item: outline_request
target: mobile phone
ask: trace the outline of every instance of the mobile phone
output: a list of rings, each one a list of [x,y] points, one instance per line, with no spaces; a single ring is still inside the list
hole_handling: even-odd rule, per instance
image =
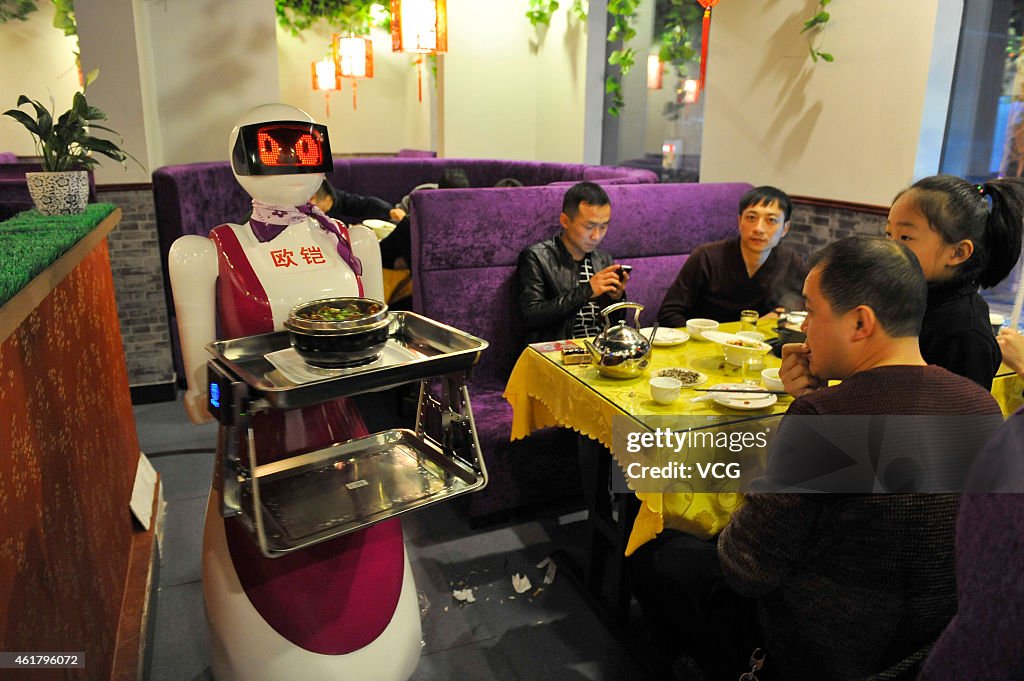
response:
[[[631,265],[625,264],[619,266],[619,272],[627,274],[631,273],[632,267]]]

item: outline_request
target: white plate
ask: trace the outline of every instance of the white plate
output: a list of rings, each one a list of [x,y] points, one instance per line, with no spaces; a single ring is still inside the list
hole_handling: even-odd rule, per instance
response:
[[[710,393],[714,402],[724,407],[739,410],[760,410],[774,405],[778,400],[778,396],[774,394],[743,393],[733,395],[725,394],[731,391],[742,391],[755,389],[755,386],[744,384],[729,383],[712,386],[709,390],[722,391]]]
[[[666,347],[682,344],[690,339],[690,335],[684,331],[669,327],[658,327],[653,344],[653,346]],[[650,338],[653,327],[640,328],[640,333],[646,338]]]
[[[656,376],[669,376],[675,378],[679,378],[679,377],[665,372],[680,371],[686,371],[696,375],[697,376],[690,381],[686,381],[681,380],[683,384],[682,389],[692,388],[703,384],[708,380],[708,376],[700,372],[679,368],[667,368],[656,371]]]
[[[702,334],[705,339],[727,347],[735,347],[739,349],[759,350],[766,352],[771,350],[771,345],[761,341],[756,341],[733,334],[719,331],[707,331]],[[735,345],[737,341],[741,345]]]

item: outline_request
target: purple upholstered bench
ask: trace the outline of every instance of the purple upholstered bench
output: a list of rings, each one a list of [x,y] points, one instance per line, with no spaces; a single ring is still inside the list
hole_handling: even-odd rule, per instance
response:
[[[490,343],[472,377],[470,391],[481,446],[491,479],[485,490],[464,497],[468,513],[476,521],[499,518],[515,510],[580,496],[580,482],[574,432],[552,428],[520,441],[510,442],[511,409],[501,396],[510,370],[526,344],[516,301],[516,263],[521,248],[558,232],[558,218],[566,186],[557,186],[420,192],[412,196],[414,310],[485,339]],[[738,200],[751,186],[747,184],[626,184],[606,186],[612,205],[611,227],[602,247],[624,262],[634,265],[627,297],[646,306],[640,320],[650,326],[665,292],[688,255],[697,245],[736,234]]]

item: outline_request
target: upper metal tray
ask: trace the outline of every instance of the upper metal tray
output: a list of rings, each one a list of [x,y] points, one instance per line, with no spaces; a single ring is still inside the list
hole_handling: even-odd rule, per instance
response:
[[[365,366],[338,370],[313,370],[324,377],[299,383],[283,373],[267,359],[267,355],[291,347],[288,331],[281,331],[210,343],[206,347],[216,362],[250,387],[250,397],[264,399],[272,408],[289,409],[303,407],[337,398],[391,387],[428,377],[468,370],[478,361],[481,352],[488,346],[488,342],[412,312],[400,311],[393,313],[391,333],[381,359]]]

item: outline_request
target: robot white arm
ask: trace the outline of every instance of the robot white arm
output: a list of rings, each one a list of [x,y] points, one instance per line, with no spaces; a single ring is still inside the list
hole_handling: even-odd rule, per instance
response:
[[[360,259],[363,271],[361,276],[364,297],[385,302],[384,295],[383,276],[379,242],[373,231],[363,224],[348,226],[349,236],[354,254]]]
[[[207,410],[207,381],[205,368],[209,355],[204,346],[216,339],[216,284],[218,273],[218,257],[216,247],[210,239],[194,235],[179,237],[172,245],[168,257],[169,275],[174,299],[178,330],[187,387],[184,399],[184,406],[191,422],[197,424],[214,420]]]

